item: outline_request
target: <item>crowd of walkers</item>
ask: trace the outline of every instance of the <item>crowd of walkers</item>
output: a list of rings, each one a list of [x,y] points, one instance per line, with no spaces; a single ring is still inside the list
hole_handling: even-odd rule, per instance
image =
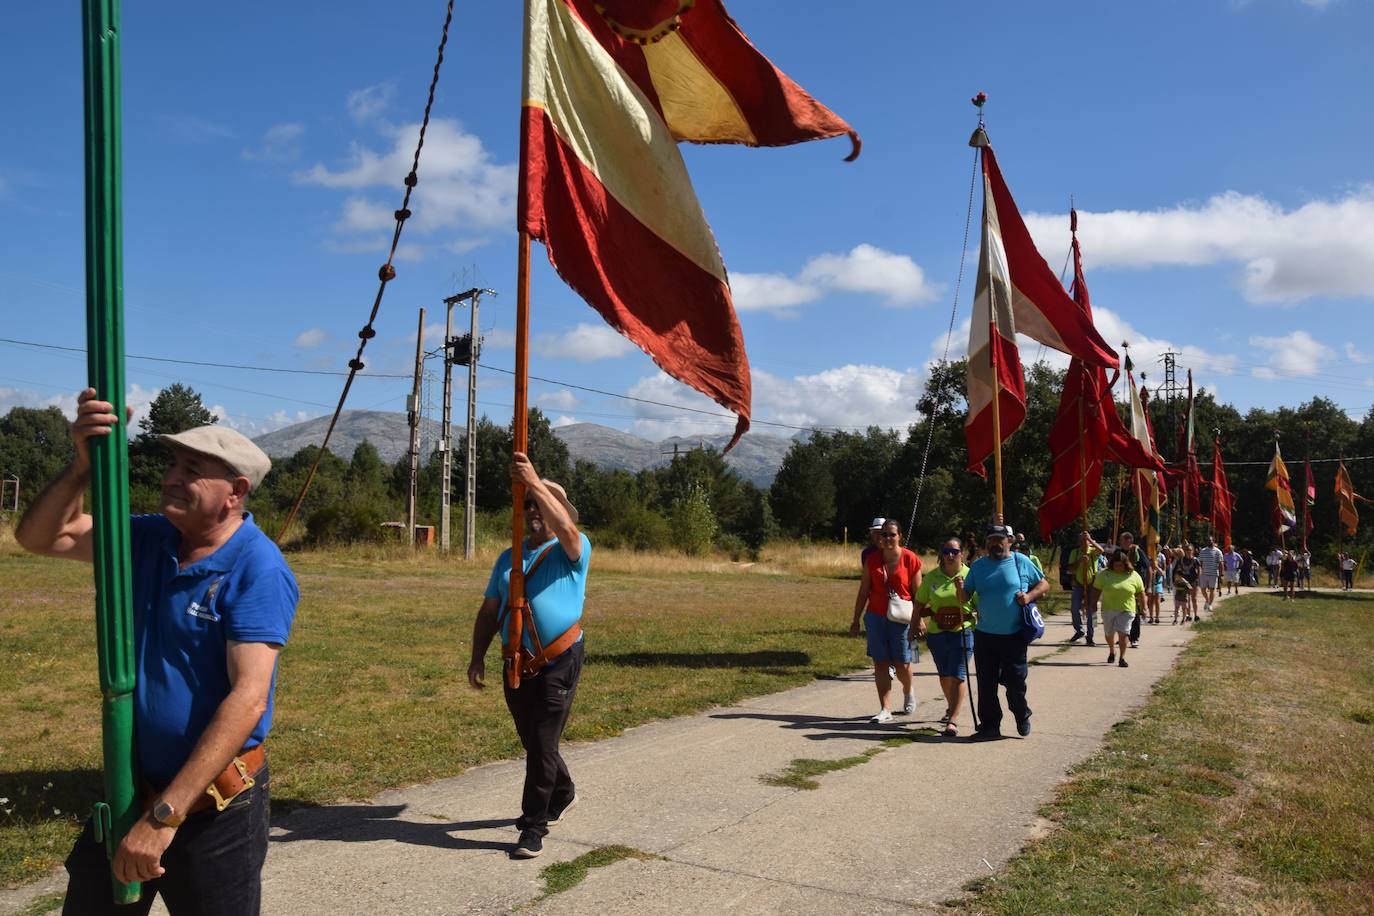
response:
[[[902,546],[902,529],[897,519],[874,518],[861,559],[862,575],[851,624],[851,635],[865,633],[879,699],[875,725],[893,720],[892,688],[894,679],[902,686],[901,715],[916,711],[911,668],[923,640],[932,656],[946,708],[939,720],[944,737],[957,737],[968,693],[970,658],[976,676],[975,741],[1001,737],[1000,687],[1022,738],[1030,734],[1031,711],[1027,698],[1027,647],[1044,630],[1035,604],[1049,589],[1049,582],[1027,539],[997,518],[980,539],[970,532],[943,542],[935,566],[927,572],[914,552]],[[1150,549],[1125,531],[1114,544],[1102,544],[1083,530],[1075,546],[1060,557],[1059,582],[1068,595],[1074,642],[1096,647],[1099,630],[1107,649],[1106,664],[1127,668],[1127,651],[1139,647],[1145,626],[1161,625],[1166,593],[1173,592],[1172,626],[1196,623],[1222,597],[1259,584],[1261,562],[1269,569],[1269,586],[1281,588],[1284,600],[1294,600],[1298,587],[1311,587],[1312,556],[1307,550],[1276,547],[1261,558],[1248,549],[1218,544],[1212,536],[1200,547],[1187,543]],[[1342,552],[1337,558],[1345,590],[1352,589],[1356,560]]]

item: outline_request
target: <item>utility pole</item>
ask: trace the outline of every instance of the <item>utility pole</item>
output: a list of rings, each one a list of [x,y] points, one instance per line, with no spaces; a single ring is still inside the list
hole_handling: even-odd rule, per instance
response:
[[[473,288],[443,300],[446,306],[446,318],[441,436],[439,448],[443,455],[441,489],[440,546],[446,553],[450,548],[450,521],[452,454],[451,412],[452,365],[468,365],[469,371],[469,390],[467,442],[467,478],[465,490],[465,557],[472,557],[475,522],[472,505],[475,488],[475,422],[476,354],[478,343],[476,336],[478,300],[483,293],[496,294],[492,290]],[[454,305],[468,300],[472,303],[471,333],[461,338],[453,337],[452,312]]]
[[[1164,368],[1164,382],[1156,390],[1156,396],[1164,398],[1166,407],[1165,432],[1168,444],[1167,449],[1161,442],[1158,449],[1162,455],[1172,455],[1175,459],[1165,463],[1180,467],[1186,467],[1186,462],[1180,461],[1179,451],[1183,444],[1179,434],[1178,402],[1182,397],[1185,389],[1177,383],[1177,358],[1180,354],[1173,351],[1166,351],[1158,358]],[[1186,521],[1181,510],[1181,488],[1170,501],[1170,512],[1171,528],[1186,537]]]
[[[415,543],[416,510],[418,488],[420,429],[421,412],[420,394],[423,365],[423,337],[425,310],[422,306],[419,313],[416,348],[416,355],[412,390],[406,401],[407,413],[410,431],[409,446],[409,479],[407,501],[406,529],[408,542],[412,547]]]
[[[468,393],[466,423],[466,446],[464,512],[464,559],[472,559],[475,554],[476,426],[477,367],[480,357],[481,339],[478,335],[478,314],[481,293],[488,290],[479,290],[472,298],[468,342]]]

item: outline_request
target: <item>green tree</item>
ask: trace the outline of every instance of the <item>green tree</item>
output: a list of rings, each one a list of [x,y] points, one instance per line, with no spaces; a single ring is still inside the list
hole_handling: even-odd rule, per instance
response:
[[[686,493],[674,502],[671,519],[673,540],[677,548],[690,555],[699,555],[708,551],[713,543],[719,528],[712,510],[706,488],[700,484],[692,484]]]
[[[500,428],[483,415],[477,426],[477,447],[476,500],[479,508],[490,511],[509,508],[511,496],[510,461],[513,448],[513,427]],[[548,418],[537,408],[531,408],[527,418],[528,455],[535,468],[542,477],[562,483],[566,486],[571,474],[570,458],[566,445],[554,434]],[[462,468],[455,462],[454,471],[461,480]]]
[[[140,434],[129,443],[129,476],[131,509],[136,512],[154,512],[160,503],[161,479],[169,463],[169,456],[166,447],[157,441],[157,436],[174,434],[202,426],[215,424],[218,420],[204,405],[200,395],[189,386],[173,383],[160,391],[150,404],[146,414],[139,421]]]
[[[57,407],[36,408],[14,407],[0,421],[0,477],[14,477],[20,480],[20,508],[26,508],[46,484],[56,476],[71,460],[74,454],[67,419]]]
[[[829,460],[822,443],[795,441],[789,449],[770,489],[770,502],[774,516],[782,526],[800,535],[810,536],[831,523],[835,515],[835,489]]]

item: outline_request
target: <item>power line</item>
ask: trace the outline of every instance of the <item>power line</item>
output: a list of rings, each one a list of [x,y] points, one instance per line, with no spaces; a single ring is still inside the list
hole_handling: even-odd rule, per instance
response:
[[[279,373],[341,377],[349,374],[341,371],[297,369],[189,360],[130,354],[126,354],[126,358],[147,361],[184,365]],[[0,342],[20,346],[85,354],[85,348],[55,345],[0,337]],[[397,374],[373,373],[360,377],[369,378],[408,378],[409,376]]]

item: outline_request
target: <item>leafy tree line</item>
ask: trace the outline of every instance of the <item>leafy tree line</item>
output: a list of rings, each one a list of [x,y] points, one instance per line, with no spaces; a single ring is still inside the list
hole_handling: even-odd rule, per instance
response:
[[[586,461],[572,462],[565,444],[555,436],[548,419],[536,408],[528,416],[529,455],[542,475],[564,483],[585,527],[593,532],[599,544],[645,550],[677,549],[698,554],[718,547],[738,556],[756,550],[777,532],[766,494],[734,472],[715,450],[698,450],[675,457],[669,465],[636,473],[601,469]],[[297,517],[309,543],[376,541],[389,536],[383,522],[404,520],[410,470],[408,455],[388,467],[373,444],[364,440],[347,459],[326,451]],[[69,423],[58,408],[20,408],[0,419],[0,475],[21,478],[21,511],[72,458]],[[176,383],[158,394],[129,444],[130,507],[136,512],[156,512],[160,499],[160,481],[169,459],[157,437],[216,422],[196,391]],[[509,528],[512,431],[483,417],[478,421],[476,500],[480,527],[498,539]],[[248,502],[260,527],[274,535],[291,508],[320,450],[310,445],[287,458],[274,460],[272,470]],[[443,456],[436,452],[423,459],[417,487],[417,523],[439,524]],[[450,487],[452,524],[461,531],[464,492],[462,460],[454,460]]]
[[[862,432],[816,432],[793,443],[770,489],[765,492],[739,477],[715,450],[701,448],[678,456],[668,465],[634,473],[572,460],[540,410],[529,413],[529,451],[540,473],[563,482],[598,544],[644,550],[676,549],[697,554],[717,547],[737,556],[754,552],[778,534],[819,539],[862,538],[874,515],[897,517],[905,527],[911,514],[929,435],[929,456],[912,534],[912,542],[929,547],[949,534],[980,530],[992,511],[992,483],[966,469],[964,362],[935,367],[916,408],[919,420],[903,434],[874,427]],[[1195,400],[1196,451],[1209,481],[1213,430],[1219,430],[1234,500],[1233,537],[1241,545],[1262,551],[1272,544],[1272,493],[1263,488],[1277,430],[1301,509],[1304,454],[1321,457],[1374,455],[1374,412],[1357,423],[1325,397],[1274,410],[1255,408],[1244,414],[1201,390]],[[382,522],[403,520],[409,472],[407,456],[388,467],[370,442],[362,442],[347,459],[326,453],[298,517],[311,543],[377,540],[387,536]],[[1050,472],[1048,437],[1057,409],[1063,373],[1037,362],[1027,373],[1027,417],[1024,426],[1003,444],[1006,521],[1031,535],[1038,531],[1037,508]],[[18,408],[0,419],[0,474],[21,480],[21,510],[72,457],[67,421],[58,408]],[[174,383],[155,398],[129,446],[131,505],[134,511],[156,511],[166,454],[156,437],[216,421],[193,388]],[[499,539],[509,516],[511,429],[482,418],[477,425],[477,504],[480,527]],[[250,503],[261,527],[275,534],[300,489],[319,450],[312,445],[276,462]],[[1323,562],[1340,546],[1334,487],[1335,463],[1313,464],[1317,494],[1310,543]],[[420,524],[438,524],[442,459],[436,452],[422,463],[416,512]],[[1107,464],[1102,491],[1089,508],[1089,522],[1104,537],[1111,532],[1120,468]],[[1161,401],[1151,401],[1152,419],[1164,456],[1172,458],[1182,417]],[[462,517],[462,461],[455,461],[450,489],[455,526]],[[1374,462],[1349,465],[1356,485],[1374,494]],[[1182,524],[1176,498],[1164,513],[1165,536],[1178,541]],[[1120,503],[1121,526],[1136,531],[1138,514],[1129,494]],[[1372,543],[1373,508],[1356,539],[1343,545],[1361,550]],[[1198,541],[1209,533],[1205,522],[1191,521],[1186,536]],[[1203,487],[1203,512],[1210,511],[1210,493]]]
[[[904,436],[873,427],[864,432],[818,432],[792,445],[768,495],[775,517],[787,534],[832,540],[864,537],[872,516],[897,516],[905,529],[912,512],[926,441],[930,438],[929,460],[911,537],[915,543],[929,547],[950,534],[981,530],[993,510],[993,483],[966,469],[967,452],[964,435],[966,362],[960,361],[935,368],[916,407],[919,419]],[[1270,521],[1274,495],[1264,485],[1277,431],[1301,513],[1304,454],[1317,458],[1374,454],[1374,410],[1358,423],[1327,398],[1315,398],[1296,407],[1254,408],[1243,414],[1201,390],[1194,399],[1195,450],[1210,483],[1213,430],[1219,430],[1230,488],[1234,496],[1233,541],[1251,549],[1266,550],[1276,541]],[[1039,362],[1028,369],[1026,424],[1003,444],[1005,517],[1008,523],[1038,540],[1038,506],[1050,474],[1049,434],[1056,415],[1064,373]],[[1333,494],[1336,463],[1313,464],[1317,497],[1311,512],[1314,527],[1309,542],[1320,559],[1338,550],[1337,508]],[[1111,532],[1117,481],[1126,472],[1108,462],[1101,492],[1089,508],[1089,525],[1106,536]],[[1184,408],[1178,403],[1171,417],[1164,401],[1151,401],[1150,412],[1162,454],[1172,459]],[[1138,511],[1128,485],[1120,509],[1122,530],[1138,531]],[[1357,485],[1374,494],[1374,462],[1347,465]],[[1175,504],[1163,511],[1165,536],[1176,542],[1184,533]],[[1361,550],[1371,544],[1372,508],[1356,540]],[[1186,536],[1197,542],[1209,532],[1206,522],[1192,521]],[[1210,486],[1202,488],[1202,513],[1211,512]],[[1063,540],[1075,536],[1071,529],[1057,534]]]

